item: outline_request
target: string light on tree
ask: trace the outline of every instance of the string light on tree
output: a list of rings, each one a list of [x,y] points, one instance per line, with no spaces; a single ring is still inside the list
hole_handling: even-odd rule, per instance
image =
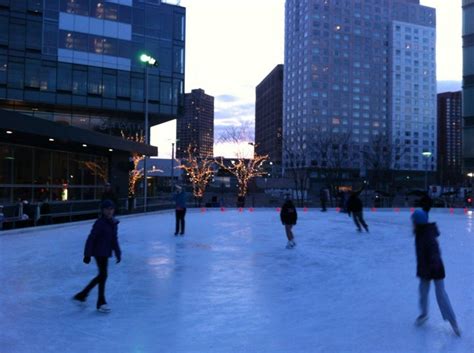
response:
[[[133,164],[133,169],[129,171],[129,196],[134,197],[136,192],[136,186],[138,182],[143,176],[143,168],[139,168],[139,164],[144,158],[144,156],[134,151],[131,155],[130,159]],[[122,130],[122,137],[129,141],[140,143],[145,143],[145,137],[143,133],[137,133],[133,135],[126,136]]]
[[[179,169],[183,169],[186,173],[193,188],[193,195],[200,203],[204,195],[207,186],[212,179],[214,174],[214,170],[212,167],[215,161],[207,157],[203,158],[198,158],[196,155],[196,148],[193,148],[190,143],[187,150],[187,157],[181,160],[181,165],[178,166]]]

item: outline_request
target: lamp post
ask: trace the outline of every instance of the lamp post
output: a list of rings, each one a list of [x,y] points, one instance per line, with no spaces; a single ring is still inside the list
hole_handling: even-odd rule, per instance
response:
[[[432,152],[428,151],[425,151],[421,154],[426,158],[425,173],[425,190],[428,191],[428,167],[429,161],[432,155]]]
[[[159,65],[156,59],[146,54],[142,54],[140,57],[140,61],[145,64],[145,125],[145,142],[148,146],[150,144],[149,129],[149,117],[148,106],[149,86],[148,82],[149,70],[149,66],[156,67]],[[147,167],[148,157],[149,156],[145,155],[144,162],[144,212],[148,211],[147,210],[148,184],[147,177]]]

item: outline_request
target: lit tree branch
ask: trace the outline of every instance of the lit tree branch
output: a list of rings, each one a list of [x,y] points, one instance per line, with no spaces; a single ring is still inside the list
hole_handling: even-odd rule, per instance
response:
[[[139,164],[144,158],[144,156],[134,151],[131,155],[131,161],[133,164],[133,169],[129,171],[129,196],[135,196],[136,190],[136,186],[138,182],[143,176],[143,168],[139,168]],[[126,136],[122,130],[122,137],[129,141],[140,143],[145,143],[145,137],[142,132],[138,133],[138,132],[133,135]]]
[[[202,158],[198,158],[196,155],[196,148],[193,148],[191,144],[187,148],[188,157],[181,159],[181,164],[176,168],[182,169],[186,172],[193,187],[193,193],[194,197],[198,199],[202,199],[204,195],[206,188],[208,184],[212,179],[214,172],[212,165],[214,164],[214,160],[209,159],[208,157]]]

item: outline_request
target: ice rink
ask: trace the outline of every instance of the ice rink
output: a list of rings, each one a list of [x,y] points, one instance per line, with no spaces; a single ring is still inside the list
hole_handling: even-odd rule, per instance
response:
[[[236,211],[188,211],[186,237],[174,238],[174,214],[170,212],[122,218],[119,234],[123,255],[122,264],[111,261],[106,295],[113,313],[101,314],[95,311],[96,289],[92,292],[87,305],[82,307],[71,301],[72,295],[84,287],[96,273],[96,264],[82,264],[83,245],[93,222],[22,231],[0,233],[0,353],[166,353],[170,352],[223,353],[232,352],[349,353],[474,353],[474,243],[473,218],[459,210],[454,214],[432,211],[431,220],[437,222],[441,232],[440,243],[447,273],[445,284],[464,336],[458,339],[440,315],[432,288],[430,295],[430,318],[423,328],[412,324],[419,313],[414,242],[409,221],[410,211],[365,211],[371,234],[358,234],[349,216],[331,211],[325,214],[315,210],[299,211],[299,223],[294,230],[298,246],[292,250],[285,249],[286,239],[276,210]]]

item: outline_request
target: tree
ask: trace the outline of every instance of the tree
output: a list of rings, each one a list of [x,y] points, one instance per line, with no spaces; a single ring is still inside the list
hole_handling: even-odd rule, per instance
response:
[[[400,161],[406,152],[406,145],[399,144],[399,140],[392,141],[392,139],[385,135],[377,135],[372,138],[369,144],[365,145],[362,150],[362,154],[364,162],[371,175],[371,184],[375,186],[376,189],[388,189],[389,186],[394,183],[394,171],[400,169]]]
[[[138,182],[143,176],[143,168],[139,167],[140,162],[146,157],[136,152],[132,152],[130,159],[133,164],[133,168],[129,172],[129,197],[134,197],[136,192],[136,186]],[[126,136],[122,130],[122,137],[129,141],[140,143],[145,143],[145,137],[143,132],[138,133],[138,132],[133,135]]]
[[[193,148],[190,143],[187,150],[188,156],[180,161],[179,169],[182,169],[186,172],[193,187],[193,195],[198,201],[200,207],[200,205],[203,197],[207,186],[210,181],[211,181],[214,174],[214,170],[212,167],[214,163],[214,160],[208,157],[200,158],[196,156],[196,148]]]
[[[245,122],[240,125],[230,127],[223,132],[218,140],[222,143],[227,144],[234,149],[236,160],[229,164],[224,162],[223,158],[216,159],[216,162],[220,167],[236,177],[238,185],[238,194],[239,198],[244,198],[248,192],[248,183],[253,178],[266,175],[266,171],[264,169],[264,164],[268,159],[268,155],[260,155],[255,152],[255,146],[252,126],[247,122]],[[253,153],[249,153],[249,145],[253,145]]]
[[[98,163],[94,161],[78,161],[78,162],[82,168],[88,169],[92,174],[93,175],[99,177],[105,184],[108,180],[108,172],[104,166],[103,166]]]
[[[248,192],[248,184],[251,179],[257,177],[261,176],[266,175],[263,164],[268,160],[268,155],[261,156],[255,153],[253,159],[249,159],[239,158],[235,161],[234,161],[229,165],[224,162],[223,157],[215,162],[222,168],[230,173],[236,177],[238,185],[238,197],[245,197]]]
[[[284,160],[285,162],[285,170],[290,176],[293,181],[296,200],[299,206],[303,206],[309,186],[310,176],[311,171],[308,166],[308,159],[307,161],[308,153],[307,146],[304,139],[304,135],[297,133],[296,136],[296,140],[291,141],[283,139],[283,143],[285,156]]]

